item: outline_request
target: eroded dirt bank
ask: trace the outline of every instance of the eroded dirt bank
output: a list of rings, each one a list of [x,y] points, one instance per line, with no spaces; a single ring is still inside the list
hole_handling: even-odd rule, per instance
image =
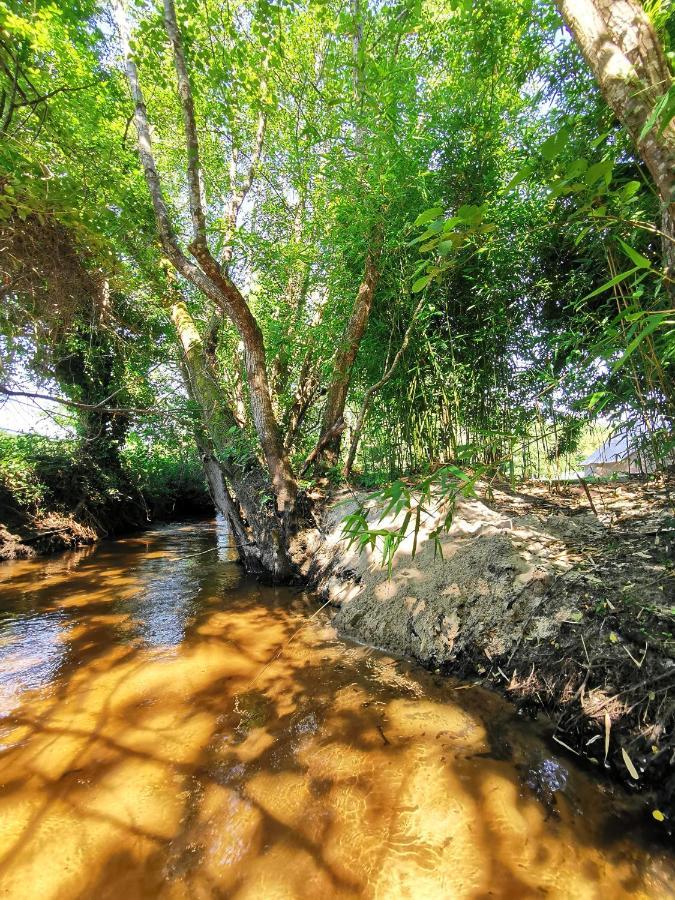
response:
[[[17,509],[0,495],[0,561],[23,559],[60,552],[94,544],[101,538],[124,534],[145,529],[159,523],[213,515],[213,509],[208,502],[183,502],[172,509],[162,510],[156,515],[152,510],[137,503],[119,504],[117,508],[95,517],[86,511],[82,512],[76,504],[75,511],[54,510],[33,514]]]
[[[675,813],[675,667],[673,553],[675,527],[672,481],[591,485],[593,511],[581,486],[566,487],[555,496],[540,487],[526,487],[519,493],[495,490],[489,501],[459,501],[450,531],[442,538],[443,558],[434,553],[433,542],[422,539],[413,558],[411,537],[399,548],[390,578],[375,553],[347,548],[341,537],[341,519],[365,497],[342,492],[324,512],[320,531],[302,534],[296,549],[304,573],[335,609],[335,622],[341,634],[415,659],[436,670],[475,679],[500,689],[530,715],[548,714],[553,738],[571,751],[636,790],[648,788],[654,795],[654,808],[670,829]],[[441,509],[424,523],[422,535],[427,537],[446,510]],[[397,520],[389,517],[378,526],[396,526]],[[372,509],[372,522],[379,520],[379,509]]]
[[[42,517],[26,517],[24,522],[13,518],[5,524],[0,521],[0,560],[23,559],[91,544],[98,540],[99,534],[95,528],[77,521],[71,516],[53,513]]]

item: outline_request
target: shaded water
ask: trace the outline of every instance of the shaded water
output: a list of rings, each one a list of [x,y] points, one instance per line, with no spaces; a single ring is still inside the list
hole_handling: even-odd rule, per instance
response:
[[[499,698],[477,687],[451,683],[379,652],[339,640],[311,598],[294,590],[262,587],[242,576],[224,530],[203,522],[163,530],[50,559],[0,565],[0,894],[2,898],[321,898],[344,897],[402,898],[563,897],[568,898],[669,897],[674,887],[672,861],[647,843],[648,813],[642,806],[624,807],[549,746]]]

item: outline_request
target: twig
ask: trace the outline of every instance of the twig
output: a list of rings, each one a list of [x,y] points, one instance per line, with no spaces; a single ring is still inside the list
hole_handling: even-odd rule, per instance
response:
[[[589,489],[585,479],[577,474],[577,477],[582,486],[588,500],[591,508],[596,517],[599,517],[596,509]]]

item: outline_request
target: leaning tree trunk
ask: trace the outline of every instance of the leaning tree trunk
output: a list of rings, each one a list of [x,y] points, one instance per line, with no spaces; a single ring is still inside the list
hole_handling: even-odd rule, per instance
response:
[[[339,456],[342,432],[344,428],[343,417],[353,367],[369,318],[380,273],[380,260],[382,251],[383,229],[379,224],[375,229],[367,254],[363,279],[359,288],[352,312],[335,359],[334,375],[327,391],[325,405],[322,418],[320,435],[313,456],[313,461],[335,466]]]
[[[671,87],[673,80],[663,46],[648,16],[638,0],[556,0],[563,18],[572,33],[596,79],[606,101],[631,136],[657,188],[662,206],[663,253],[666,272],[671,278],[675,273],[675,204],[673,194],[675,175],[675,123],[671,120],[662,131],[658,124],[641,137],[642,132],[656,105]]]
[[[227,474],[241,507],[248,502],[251,488],[259,491],[258,502],[274,524],[271,532],[260,535],[252,523],[257,520],[252,509],[246,511],[258,547],[260,560],[272,559],[272,566],[268,574],[276,580],[288,577],[288,538],[295,520],[297,484],[284,448],[273,407],[262,332],[247,302],[229,275],[226,267],[215,258],[208,245],[199,141],[190,78],[173,0],[164,0],[164,24],[172,49],[182,113],[189,209],[192,226],[192,241],[185,253],[175,231],[154,155],[151,129],[136,66],[130,50],[129,24],[124,7],[124,0],[113,0],[129,85],[134,104],[134,122],[137,134],[139,155],[154,212],[159,237],[164,253],[177,272],[199,290],[231,320],[243,344],[252,422],[257,433],[268,478],[247,477],[245,481],[234,481],[234,472]],[[210,395],[208,399],[221,417],[231,413],[221,392],[220,396]],[[271,511],[267,509],[268,485],[275,502]]]
[[[226,402],[202,339],[184,302],[177,300],[171,304],[171,318],[181,346],[184,377],[189,396],[199,408],[202,429],[197,431],[196,438],[213,501],[217,509],[229,520],[244,568],[253,574],[276,581],[285,581],[292,577],[294,570],[287,551],[289,522],[266,503],[261,503],[261,497],[272,493],[269,478],[256,457],[237,458],[232,449],[232,434],[241,432],[234,415]],[[232,487],[236,500],[231,496],[228,485]]]

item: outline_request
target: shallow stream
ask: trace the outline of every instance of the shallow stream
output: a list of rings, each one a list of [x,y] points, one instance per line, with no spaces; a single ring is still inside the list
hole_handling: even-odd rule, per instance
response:
[[[380,652],[339,639],[312,597],[296,590],[263,587],[242,575],[224,528],[209,521],[172,527],[46,559],[0,565],[0,898],[123,898],[413,898],[665,898],[675,891],[674,859],[651,841],[656,831],[646,806],[591,778],[550,745],[537,725],[522,721],[505,701],[479,687],[448,681]]]

